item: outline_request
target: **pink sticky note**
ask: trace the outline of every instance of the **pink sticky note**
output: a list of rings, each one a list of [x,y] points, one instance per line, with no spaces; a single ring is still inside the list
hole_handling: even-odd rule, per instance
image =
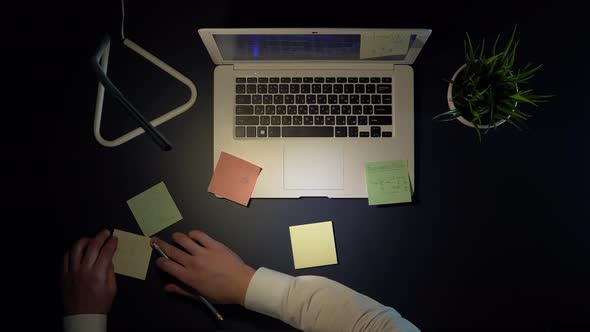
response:
[[[250,199],[259,174],[262,169],[258,166],[239,158],[221,151],[219,159],[215,168],[214,173],[207,191],[216,195],[230,200],[245,206],[247,206]]]

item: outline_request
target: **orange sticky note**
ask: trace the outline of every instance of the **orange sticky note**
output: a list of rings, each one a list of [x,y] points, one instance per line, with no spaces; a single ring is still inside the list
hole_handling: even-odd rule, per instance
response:
[[[262,169],[258,166],[239,158],[221,151],[219,159],[215,168],[214,173],[207,191],[216,195],[230,200],[245,206],[247,206],[250,199],[259,174]]]

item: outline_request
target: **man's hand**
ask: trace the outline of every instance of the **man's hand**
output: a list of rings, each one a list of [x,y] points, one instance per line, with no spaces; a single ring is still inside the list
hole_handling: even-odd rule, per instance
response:
[[[180,233],[173,233],[172,240],[187,250],[185,252],[157,238],[153,238],[157,245],[161,247],[170,259],[158,258],[157,263],[158,267],[192,288],[205,297],[215,302],[223,304],[244,304],[246,292],[255,270],[243,262],[241,258],[223,244],[213,239],[202,231],[192,230],[187,235]],[[166,291],[194,298],[194,294],[174,284],[168,284],[164,287]]]
[[[117,237],[111,237],[109,230],[102,230],[94,239],[83,238],[77,241],[70,250],[64,256],[62,276],[62,288],[64,303],[65,315],[86,314],[107,314],[111,308],[117,289],[112,260],[117,244]]]

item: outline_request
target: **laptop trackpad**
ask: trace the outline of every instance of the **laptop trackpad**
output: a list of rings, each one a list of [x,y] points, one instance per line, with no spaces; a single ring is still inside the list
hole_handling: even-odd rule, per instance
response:
[[[333,190],[343,190],[343,152],[342,145],[334,142],[302,141],[298,142],[288,141],[284,145],[284,185],[285,189],[314,190],[314,189]]]

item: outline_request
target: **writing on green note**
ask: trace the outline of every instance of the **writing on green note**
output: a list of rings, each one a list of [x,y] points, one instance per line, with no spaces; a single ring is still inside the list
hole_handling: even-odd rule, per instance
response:
[[[396,161],[366,162],[365,166],[365,174],[368,196],[369,205],[378,205],[411,202],[411,190],[407,162],[406,160],[398,160]]]

